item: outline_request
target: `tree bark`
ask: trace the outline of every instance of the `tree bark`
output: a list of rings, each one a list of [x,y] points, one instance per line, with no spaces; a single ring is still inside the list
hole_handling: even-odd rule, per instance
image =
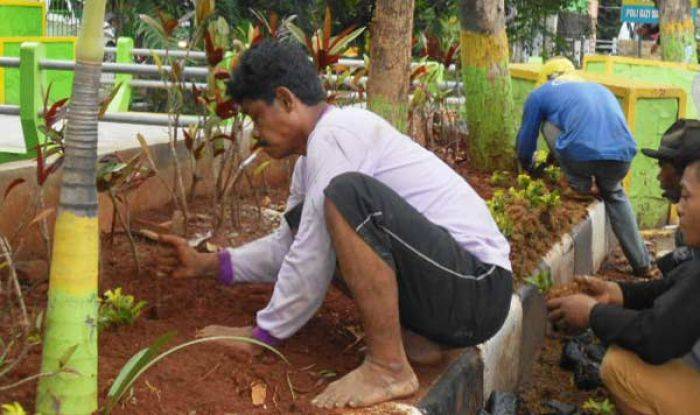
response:
[[[414,0],[377,0],[373,20],[370,27],[371,44],[369,77],[367,90],[368,94],[368,105],[369,109],[382,116],[402,132],[406,132],[408,123],[408,104],[411,56]]]
[[[98,361],[97,342],[99,245],[98,208],[96,182],[97,138],[100,79],[104,48],[102,40],[102,24],[105,12],[105,0],[88,0],[85,4],[82,24],[76,47],[76,60],[75,77],[67,116],[66,147],[58,214],[55,227],[46,319],[41,373],[53,374],[41,379],[38,385],[36,404],[36,414],[91,414],[97,411],[97,375]]]
[[[660,42],[662,58],[665,61],[669,61],[691,63],[697,63],[697,47],[694,34],[695,28],[691,13],[691,9],[690,0],[659,0],[656,2],[659,9],[660,29]]]
[[[514,116],[511,81],[508,67],[509,63],[509,51],[505,25],[504,0],[461,0],[461,49],[462,71],[466,100],[466,115],[469,131],[469,141],[468,146],[471,165],[478,170],[511,170],[515,168],[514,145],[517,121]]]

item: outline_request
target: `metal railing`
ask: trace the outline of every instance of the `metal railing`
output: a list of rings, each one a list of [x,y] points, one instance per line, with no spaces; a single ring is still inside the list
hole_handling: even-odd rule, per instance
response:
[[[73,0],[46,0],[47,4],[46,20],[47,26],[47,34],[50,36],[76,36],[80,25],[80,4]]]
[[[136,63],[134,57],[150,58],[155,55],[177,58],[186,58],[187,62],[197,66],[184,66],[180,72],[186,88],[206,89],[210,70],[206,65],[198,62],[206,60],[206,53],[202,51],[166,50],[159,49],[155,50],[133,48],[133,39],[122,38],[117,41],[117,47],[105,47],[106,54],[113,55],[116,62],[104,62],[101,71],[109,76],[102,76],[101,85],[123,84],[101,121],[157,126],[174,126],[175,118],[167,114],[136,112],[129,112],[133,88],[158,89],[168,89],[174,86],[167,79],[173,74],[173,68],[169,65],[158,65],[150,63]],[[19,87],[23,92],[20,97],[20,105],[0,105],[0,114],[20,116],[27,150],[33,148],[40,142],[42,135],[41,130],[43,106],[43,96],[45,85],[41,85],[42,71],[74,71],[77,64],[71,60],[46,59],[44,45],[35,43],[24,43],[22,47],[22,58],[14,57],[0,57],[0,68],[19,69]],[[460,81],[448,81],[437,84],[442,91],[453,91],[454,95],[446,98],[444,102],[448,105],[461,105],[465,102]],[[337,94],[351,101],[361,101],[363,97],[359,94],[347,82],[342,85],[335,85],[330,93]],[[201,122],[200,117],[192,115],[179,115],[178,126],[185,126],[195,123]],[[338,64],[351,68],[365,67],[365,61],[356,59],[341,59]],[[331,75],[329,81],[338,83],[338,79],[336,75]],[[412,63],[414,69],[422,63]],[[360,81],[365,84],[368,78],[364,77]],[[454,65],[446,71],[455,71]]]

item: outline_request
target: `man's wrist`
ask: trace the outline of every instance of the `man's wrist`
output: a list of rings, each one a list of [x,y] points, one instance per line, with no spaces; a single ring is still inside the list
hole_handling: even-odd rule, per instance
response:
[[[255,326],[252,332],[252,337],[257,340],[270,346],[275,346],[280,344],[282,340],[275,337],[266,330],[259,327]]]
[[[206,260],[208,269],[210,274],[218,275],[218,281],[225,285],[230,285],[234,283],[235,276],[231,254],[227,249],[221,249],[218,253],[212,254],[203,254],[209,256]]]

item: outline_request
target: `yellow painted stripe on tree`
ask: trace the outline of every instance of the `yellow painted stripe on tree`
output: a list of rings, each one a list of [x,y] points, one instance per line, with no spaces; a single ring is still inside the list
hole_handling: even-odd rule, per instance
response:
[[[688,18],[681,21],[673,21],[668,22],[663,25],[660,25],[661,35],[673,33],[683,33],[694,30],[694,24],[692,19]]]
[[[67,211],[62,211],[56,220],[53,252],[50,277],[50,286],[52,291],[77,295],[96,292],[98,280],[99,225],[96,217],[82,217]]]
[[[499,33],[491,34],[487,34],[463,30],[461,31],[461,55],[463,64],[471,67],[480,68],[485,68],[490,67],[495,62],[508,62],[509,58],[509,52],[507,35],[505,30]]]

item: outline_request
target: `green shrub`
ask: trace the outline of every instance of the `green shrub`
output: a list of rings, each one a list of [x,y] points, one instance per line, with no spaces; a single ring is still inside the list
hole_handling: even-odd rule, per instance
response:
[[[114,290],[109,290],[105,292],[104,297],[100,302],[98,327],[100,331],[111,326],[120,325],[132,325],[140,315],[147,304],[146,300],[136,302],[134,296],[123,294],[120,286]]]

